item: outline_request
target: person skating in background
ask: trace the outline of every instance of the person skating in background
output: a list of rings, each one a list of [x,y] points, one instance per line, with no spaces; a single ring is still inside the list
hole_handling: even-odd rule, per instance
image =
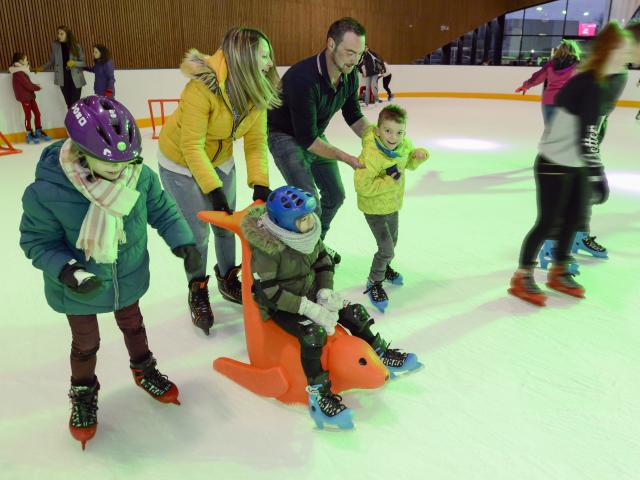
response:
[[[80,99],[83,87],[86,83],[82,70],[86,65],[83,51],[70,28],[66,26],[59,26],[57,30],[57,40],[53,42],[49,61],[45,64],[33,70],[36,72],[41,72],[46,70],[53,69],[54,73],[54,84],[60,86],[67,108]]]
[[[84,67],[84,70],[95,74],[94,84],[94,94],[109,97],[115,97],[115,84],[114,65],[110,52],[107,47],[101,44],[94,44],[93,49],[94,67]]]
[[[69,427],[73,437],[84,445],[96,434],[99,384],[95,371],[100,339],[96,314],[114,312],[117,324],[123,334],[135,383],[160,403],[178,403],[178,388],[157,370],[155,357],[149,349],[145,327],[138,303],[148,288],[150,279],[147,243],[147,224],[156,229],[176,256],[183,258],[187,271],[197,270],[201,262],[191,231],[170,197],[162,189],[157,175],[142,162],[140,133],[131,113],[120,103],[104,97],[90,96],[78,101],[67,113],[64,123],[70,138],[52,144],[43,151],[36,169],[36,179],[26,190],[22,199],[23,213],[20,225],[20,246],[35,268],[42,270],[47,302],[53,310],[66,315],[72,332],[70,397],[72,406]]]
[[[412,143],[406,135],[407,115],[406,111],[397,105],[388,105],[379,113],[377,126],[369,129],[362,138],[363,149],[359,158],[364,168],[355,171],[354,180],[358,206],[363,213],[376,241],[378,249],[374,256],[366,284],[366,291],[372,304],[383,313],[389,304],[387,293],[382,285],[384,281],[397,285],[403,285],[403,276],[392,268],[390,264],[395,255],[395,248],[398,240],[399,212],[403,203],[406,170],[414,170],[429,157],[425,148],[414,148]]]
[[[22,106],[25,118],[26,142],[27,144],[31,143],[38,144],[40,139],[47,141],[51,138],[43,131],[41,121],[41,114],[36,100],[36,96],[35,92],[41,90],[40,85],[33,83],[29,76],[30,68],[27,56],[20,52],[15,52],[12,58],[12,64],[9,68],[9,72],[12,76],[12,85],[14,93],[16,99]],[[33,114],[36,131],[33,131],[31,118]]]
[[[522,92],[523,96],[531,88],[546,81],[542,97],[542,114],[545,127],[548,126],[555,112],[555,99],[557,94],[561,89],[571,78],[574,74],[581,57],[581,51],[579,46],[576,41],[564,39],[556,49],[550,60],[519,87],[516,89],[516,93]]]
[[[323,369],[321,360],[323,349],[338,323],[371,346],[391,375],[418,369],[421,365],[415,354],[389,348],[389,343],[369,329],[374,321],[362,305],[349,303],[333,290],[334,264],[321,239],[321,228],[319,217],[315,214],[316,200],[312,194],[292,186],[284,186],[272,191],[265,205],[251,207],[241,224],[241,229],[251,248],[251,268],[254,280],[252,292],[264,320],[270,319],[289,334],[297,338],[300,344],[300,359],[308,384],[310,415],[320,429],[326,424],[344,429],[353,427],[352,411],[342,403],[342,398],[331,391],[330,372]]]
[[[602,100],[600,104],[600,117],[598,136],[598,144],[602,145],[608,129],[608,119],[610,114],[615,108],[618,101],[624,90],[628,80],[628,69],[608,76],[601,82],[602,92]],[[580,225],[572,244],[572,253],[584,252],[596,258],[608,259],[608,250],[596,240],[597,236],[592,234],[590,225],[592,204],[590,201],[586,213]],[[633,22],[624,29],[631,33],[634,43],[632,54],[631,63],[640,63],[640,22]],[[547,264],[553,261],[555,245],[555,239],[547,239],[541,249],[540,258],[541,265],[545,268]],[[574,262],[571,267],[573,273],[578,273],[578,264]]]
[[[551,124],[546,128],[540,143],[535,165],[538,211],[536,223],[525,237],[521,249],[518,268],[512,277],[509,293],[535,305],[544,306],[547,297],[536,284],[533,275],[536,256],[545,239],[550,238],[554,229],[559,229],[553,264],[549,271],[547,286],[561,293],[580,298],[585,296],[585,289],[575,281],[569,267],[572,262],[570,254],[573,238],[589,213],[589,205],[603,203],[608,199],[609,190],[599,150],[599,128],[606,99],[606,77],[624,72],[632,54],[633,41],[629,32],[621,29],[617,23],[613,22],[606,26],[594,40],[591,53],[578,74],[573,77],[556,96],[557,113]]]
[[[368,106],[370,102],[376,103],[380,102],[378,94],[378,78],[384,67],[382,59],[365,44],[365,51],[358,65],[358,69],[363,76],[365,81],[364,101],[364,105]]]

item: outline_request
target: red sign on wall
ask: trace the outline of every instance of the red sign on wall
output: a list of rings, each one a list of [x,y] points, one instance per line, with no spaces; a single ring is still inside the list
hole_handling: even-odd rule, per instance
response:
[[[597,28],[597,24],[595,23],[579,23],[578,36],[595,36]]]

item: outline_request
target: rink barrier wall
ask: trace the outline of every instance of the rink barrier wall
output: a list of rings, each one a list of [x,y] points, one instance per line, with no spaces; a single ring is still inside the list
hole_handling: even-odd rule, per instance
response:
[[[414,65],[393,65],[390,70],[393,75],[391,88],[397,98],[448,98],[540,102],[541,86],[534,87],[525,95],[517,94],[513,91],[538,69],[529,67],[496,67],[433,65],[428,66]],[[178,98],[187,81],[178,69],[156,69],[152,70],[116,70],[116,97],[131,110],[140,127],[150,127],[152,123],[149,111],[148,100]],[[59,87],[53,85],[53,73],[46,72],[31,75],[32,80],[44,88],[36,94],[42,117],[43,127],[52,137],[61,138],[66,135],[63,125],[66,108]],[[11,84],[11,75],[0,72],[0,129],[11,142],[19,143],[24,142],[25,136],[23,124],[24,120],[22,108],[15,100]],[[640,109],[640,88],[635,88],[640,76],[640,71],[632,70],[618,106]],[[93,93],[93,75],[86,74],[87,84],[82,91],[86,95]],[[277,67],[281,76],[289,67]],[[159,120],[154,112],[154,119]]]

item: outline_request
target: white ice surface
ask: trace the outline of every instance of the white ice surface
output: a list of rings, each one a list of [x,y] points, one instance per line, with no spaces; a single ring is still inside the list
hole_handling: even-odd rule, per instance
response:
[[[398,99],[409,113],[408,131],[415,144],[428,147],[432,157],[419,171],[409,173],[395,266],[405,277],[405,287],[388,289],[392,301],[386,315],[374,314],[377,328],[397,346],[416,352],[427,367],[378,390],[345,394],[345,402],[355,410],[356,430],[336,433],[316,430],[305,409],[258,397],[212,370],[211,361],[220,355],[246,359],[241,310],[211,289],[216,322],[210,338],[191,326],[186,304],[187,289],[181,265],[154,231],[150,233],[152,284],[141,303],[150,344],[161,369],[180,387],[182,407],[157,404],[133,384],[122,338],[111,315],[100,316],[101,340],[97,371],[101,383],[98,433],[83,452],[67,431],[70,332],[65,318],[47,308],[40,275],[24,257],[18,245],[21,194],[32,178],[41,147],[20,145],[25,154],[0,157],[3,168],[0,217],[0,245],[2,272],[0,345],[0,479],[48,478],[137,479],[415,478],[445,480],[640,479],[640,245],[639,126],[634,123],[635,110],[623,107],[613,113],[602,153],[613,191],[607,204],[594,208],[592,230],[611,252],[609,261],[579,256],[587,298],[581,301],[553,294],[543,310],[506,295],[523,236],[535,220],[535,193],[531,168],[542,127],[540,108],[536,103],[478,100]],[[363,285],[376,243],[356,206],[349,167],[341,166],[348,198],[336,218],[327,240],[344,258],[336,273],[336,288],[351,299],[364,302]],[[359,142],[337,114],[327,133],[328,139],[351,153],[359,154]],[[250,200],[240,142],[236,147],[240,206]],[[145,129],[144,158],[154,170],[157,144]],[[283,183],[272,163],[272,187]],[[364,111],[373,121],[380,106]]]

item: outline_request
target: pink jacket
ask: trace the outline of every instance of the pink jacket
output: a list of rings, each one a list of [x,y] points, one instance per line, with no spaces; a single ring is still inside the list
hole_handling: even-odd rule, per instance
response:
[[[555,69],[553,61],[549,61],[546,65],[536,72],[526,81],[522,85],[524,88],[529,89],[546,81],[547,83],[542,96],[542,104],[551,105],[555,105],[555,98],[557,94],[561,89],[575,73],[577,62],[563,68]]]

